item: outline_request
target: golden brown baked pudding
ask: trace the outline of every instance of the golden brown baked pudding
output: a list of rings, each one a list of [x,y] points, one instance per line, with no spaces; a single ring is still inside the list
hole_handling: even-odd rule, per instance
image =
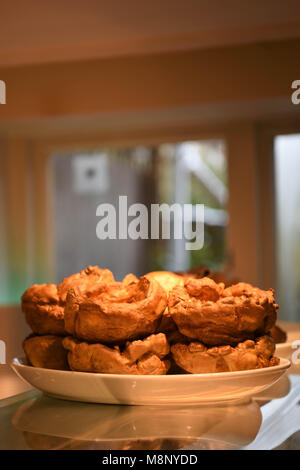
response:
[[[166,271],[153,271],[145,275],[147,278],[156,280],[162,287],[165,291],[168,298],[170,292],[174,287],[179,286],[184,286],[184,281],[183,277],[175,273]],[[161,321],[157,329],[157,332],[161,332],[166,333],[177,330],[177,326],[172,318],[167,306],[162,316]]]
[[[169,361],[164,358],[169,352],[169,345],[164,334],[160,333],[151,335],[144,339],[126,343],[124,349],[121,350],[119,346],[109,346],[97,343],[93,344],[85,343],[71,337],[66,337],[63,341],[63,345],[68,351],[68,361],[69,365],[72,370],[88,372],[96,372],[112,374],[158,375],[166,374],[170,365]]]
[[[279,359],[273,356],[275,349],[274,343],[270,337],[265,335],[253,341],[249,340],[239,343],[234,348],[228,345],[224,346],[207,347],[203,344],[199,342],[181,343],[176,344],[171,347],[172,356],[175,362],[179,367],[187,372],[196,374],[204,373],[229,372],[262,368],[279,364]]]
[[[163,287],[167,294],[175,287],[178,286],[182,286],[184,285],[184,281],[183,277],[175,273],[167,271],[154,271],[146,274],[145,276],[150,279],[153,279],[160,283],[161,286]]]
[[[277,325],[276,325],[272,327],[270,331],[271,336],[276,344],[278,344],[283,343],[287,341],[287,333],[281,328]]]
[[[33,332],[40,335],[52,334],[53,335],[65,335],[64,322],[64,308],[57,291],[57,285],[53,284],[34,284],[26,290],[21,299],[21,306],[28,324]]]
[[[71,286],[75,287],[82,294],[98,288],[102,283],[114,281],[113,273],[106,269],[101,269],[97,266],[90,266],[85,269],[64,279],[58,286],[55,284],[34,284],[27,289],[22,296],[21,301],[22,310],[25,314],[26,320],[32,331],[37,334],[42,335],[52,334],[55,335],[66,335],[64,323],[64,309],[67,292]]]
[[[174,287],[169,296],[169,310],[180,332],[185,336],[202,342],[207,345],[234,345],[247,339],[253,339],[269,332],[275,323],[277,305],[274,300],[274,293],[272,289],[266,291],[255,288],[249,284],[239,283],[225,289],[223,283],[218,284],[208,278],[201,279],[186,279],[184,287]]]
[[[84,270],[66,278],[59,284],[35,284],[27,289],[22,298],[22,309],[34,334],[24,340],[23,346],[29,363],[36,367],[65,370],[69,367],[76,371],[120,374],[153,375],[171,373],[200,373],[248,370],[276,365],[279,360],[273,357],[275,347],[270,335],[275,323],[277,307],[272,289],[262,290],[245,283],[237,283],[226,288],[223,282],[216,282],[208,277],[202,278],[203,270],[182,275],[165,271],[150,272],[139,279],[130,273],[120,282],[116,282],[112,273],[106,269],[90,266]]]
[[[126,277],[123,282],[104,283],[98,289],[83,295],[76,289],[71,289],[67,296],[65,312],[65,327],[67,332],[74,337],[90,342],[97,342],[107,344],[123,343],[128,340],[143,338],[155,332],[167,304],[167,297],[164,290],[157,281],[151,280],[144,276],[138,280]]]
[[[65,370],[68,369],[67,356],[67,352],[62,345],[63,337],[53,335],[37,336],[31,335],[24,340],[23,347],[28,361],[32,366],[41,368]]]
[[[97,266],[88,266],[87,268],[66,278],[59,284],[57,288],[60,299],[65,304],[66,299],[68,291],[72,288],[77,290],[80,294],[91,293],[99,288],[103,284],[113,282],[115,281],[113,274],[110,270],[106,269],[102,269]]]

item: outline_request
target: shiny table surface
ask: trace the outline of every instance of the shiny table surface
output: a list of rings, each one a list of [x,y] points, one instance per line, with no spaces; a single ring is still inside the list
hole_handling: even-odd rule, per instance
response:
[[[107,450],[122,449],[170,450],[179,449],[185,450],[206,449],[300,449],[300,369],[293,368],[276,384],[249,401],[232,404],[192,406],[141,406],[107,405],[73,402],[50,398],[36,390],[31,390],[0,401],[0,449],[103,449]]]

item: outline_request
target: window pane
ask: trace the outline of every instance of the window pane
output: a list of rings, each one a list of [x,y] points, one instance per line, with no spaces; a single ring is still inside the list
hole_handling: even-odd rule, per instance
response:
[[[116,149],[108,148],[93,152],[56,155],[52,157],[53,205],[54,211],[53,218],[55,225],[55,260],[57,281],[70,274],[78,271],[89,264],[94,264],[111,269],[117,279],[121,279],[129,272],[139,275],[152,270],[184,270],[204,263],[214,270],[222,269],[226,260],[226,242],[225,238],[227,221],[226,205],[227,201],[227,165],[224,142],[219,140],[186,142],[153,146]],[[170,221],[171,239],[151,239],[150,223],[151,204],[205,204],[205,228],[204,247],[200,250],[187,251],[185,247],[186,239],[173,240],[174,220]],[[127,196],[128,207],[136,203],[143,204],[147,209],[149,216],[148,226],[149,239],[119,239],[118,230],[119,196]],[[99,219],[96,215],[97,206],[104,203],[113,205],[116,210],[117,220],[117,228],[116,239],[99,240],[96,235],[96,226]],[[127,216],[129,224],[133,217]],[[194,226],[192,219],[189,225]]]
[[[277,136],[275,139],[275,176],[276,198],[276,242],[277,264],[277,273],[279,297],[280,309],[280,317],[285,320],[294,321],[300,321],[300,134]]]
[[[129,272],[142,273],[144,267],[147,263],[147,252],[146,247],[148,240],[114,239],[99,240],[96,235],[96,227],[98,220],[96,216],[96,210],[99,204],[113,204],[118,214],[118,199],[120,194],[128,197],[128,205],[138,202],[148,205],[152,197],[151,172],[151,149],[116,150],[105,149],[100,151],[87,154],[57,155],[53,158],[54,186],[53,190],[54,206],[56,275],[58,281],[71,273],[77,272],[90,264],[111,269],[115,274],[117,279],[121,279]]]

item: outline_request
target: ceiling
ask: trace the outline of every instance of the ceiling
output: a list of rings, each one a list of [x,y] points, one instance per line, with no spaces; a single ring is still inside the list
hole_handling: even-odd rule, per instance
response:
[[[156,53],[232,45],[253,42],[286,39],[300,36],[300,0],[150,0],[53,0],[49,1],[31,0],[11,0],[7,2],[1,2],[0,11],[1,18],[0,41],[0,67],[119,56]]]

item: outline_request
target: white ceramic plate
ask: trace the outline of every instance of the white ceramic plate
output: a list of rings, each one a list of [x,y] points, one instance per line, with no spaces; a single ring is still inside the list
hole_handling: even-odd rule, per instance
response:
[[[284,343],[280,343],[276,345],[276,350],[275,355],[280,357],[285,358],[293,362],[292,357],[293,355],[300,359],[299,349],[300,347],[300,323],[293,323],[283,322],[278,324],[283,330],[287,332],[287,341]]]
[[[290,367],[290,361],[281,358],[279,365],[267,368],[247,371],[203,374],[188,374],[159,376],[104,374],[44,369],[26,365],[22,359],[15,358],[12,363],[12,367],[19,376],[36,388],[51,396],[68,400],[112,404],[149,405],[160,404],[180,404],[213,403],[223,401],[241,400],[254,395],[275,383],[285,372]]]
[[[275,354],[277,357],[279,356],[286,359],[291,360],[293,354],[295,350],[293,347],[294,343],[293,341],[288,341],[284,343],[280,343],[276,345],[276,350]]]

